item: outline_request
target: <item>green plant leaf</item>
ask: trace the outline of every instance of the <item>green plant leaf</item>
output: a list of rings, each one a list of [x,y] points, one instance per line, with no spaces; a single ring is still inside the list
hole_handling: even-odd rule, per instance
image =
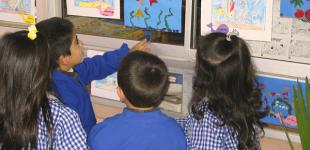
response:
[[[308,78],[306,76],[305,82],[305,86],[306,94],[305,102],[306,108],[305,106],[306,110],[306,116],[304,117],[309,118],[310,116],[310,87]],[[310,119],[307,119],[307,124],[309,127],[310,123]]]
[[[293,88],[293,98],[296,115],[298,127],[298,131],[300,136],[301,142],[303,149],[310,149],[310,126],[309,121],[310,119],[308,115],[309,111],[308,113],[309,110],[307,110],[308,106],[305,105],[310,97],[310,92],[308,79],[306,78],[305,88],[306,92],[305,99],[302,93],[301,85],[297,79],[297,89],[295,88]]]

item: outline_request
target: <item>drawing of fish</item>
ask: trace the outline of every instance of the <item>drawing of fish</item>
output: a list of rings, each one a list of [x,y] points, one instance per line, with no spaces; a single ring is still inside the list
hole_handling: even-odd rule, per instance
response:
[[[229,27],[225,24],[221,24],[216,28],[218,29],[214,29],[212,23],[208,24],[207,27],[209,27],[211,30],[211,32],[219,32],[227,34],[229,31]]]
[[[143,19],[144,16],[142,10],[139,8],[134,15],[136,17],[139,19],[141,16]]]
[[[106,16],[113,16],[114,12],[113,8],[109,6],[110,7],[102,8],[101,4],[100,6],[97,7],[101,15]]]
[[[271,95],[274,96],[281,96],[281,94],[275,92],[271,92]]]
[[[150,0],[150,5],[151,7],[153,3],[158,3],[158,1],[156,0]]]
[[[287,117],[283,119],[283,123],[286,125],[293,126],[297,126],[297,122],[296,117],[295,115],[288,115]],[[281,113],[278,113],[274,115],[278,118],[279,118],[280,122],[282,123],[280,116],[281,118]]]

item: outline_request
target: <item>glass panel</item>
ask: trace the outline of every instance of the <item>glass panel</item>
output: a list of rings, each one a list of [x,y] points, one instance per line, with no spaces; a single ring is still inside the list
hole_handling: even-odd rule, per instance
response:
[[[125,26],[124,23],[124,0],[120,0],[120,19],[112,19],[88,17],[68,15],[67,12],[67,7],[66,0],[63,0],[63,17],[72,21],[76,28],[77,33],[82,34],[90,35],[107,37],[124,39],[133,40],[141,40],[147,35],[151,35],[151,41],[153,42],[166,44],[179,45],[184,45],[184,38],[185,10],[186,0],[181,0],[182,2],[182,33],[164,32],[154,30],[150,30],[134,27],[136,28]]]

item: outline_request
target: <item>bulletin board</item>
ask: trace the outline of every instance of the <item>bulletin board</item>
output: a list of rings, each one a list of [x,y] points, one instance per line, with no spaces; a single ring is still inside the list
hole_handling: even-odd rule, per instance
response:
[[[301,18],[296,18],[296,8],[306,10],[310,9],[309,5],[310,1],[306,0],[303,0],[303,5],[299,6],[292,1],[292,3],[288,0],[273,0],[272,26],[271,41],[261,41],[247,40],[247,41],[251,48],[251,53],[253,57],[265,58],[273,60],[279,60],[285,62],[310,65],[310,21],[304,16]],[[261,99],[263,103],[263,109],[269,109],[270,111],[267,117],[263,118],[262,121],[269,124],[279,126],[285,125],[287,128],[297,129],[297,123],[295,113],[295,109],[293,105],[293,88],[297,86],[297,77],[285,77],[285,75],[258,75],[257,77],[262,93]],[[301,87],[304,88],[304,83],[301,81]],[[280,121],[280,113],[282,116],[283,122]],[[308,75],[305,73],[304,77]]]

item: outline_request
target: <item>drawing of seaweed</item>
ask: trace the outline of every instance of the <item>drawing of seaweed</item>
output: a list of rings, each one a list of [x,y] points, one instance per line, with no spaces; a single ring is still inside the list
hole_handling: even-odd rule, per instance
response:
[[[158,21],[156,25],[157,27],[158,29],[158,27],[161,23],[161,17],[163,13],[163,11],[161,9],[160,12],[158,16]]]
[[[134,16],[135,11],[133,9],[130,13],[130,22],[132,27],[134,28],[135,27],[133,21],[131,20],[135,17]]]
[[[168,17],[174,16],[173,15],[173,14],[171,10],[171,8],[169,8],[169,14],[164,17],[164,19],[166,28],[170,33],[171,30],[169,26],[168,19],[167,21]]]
[[[147,18],[146,16],[144,20],[146,28],[149,28],[148,23],[147,24],[148,20],[152,17],[151,16],[148,11],[148,10],[147,6],[144,11],[147,17],[148,16]]]

